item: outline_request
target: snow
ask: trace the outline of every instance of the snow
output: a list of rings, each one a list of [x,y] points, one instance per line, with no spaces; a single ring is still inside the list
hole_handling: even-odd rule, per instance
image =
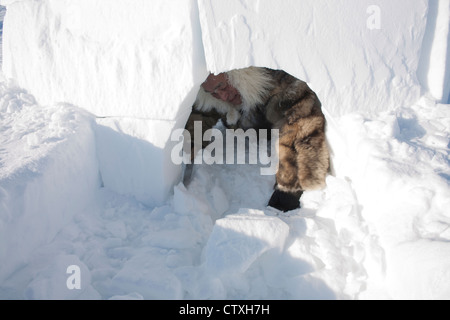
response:
[[[134,8],[121,1],[78,1],[8,1],[5,25],[4,74],[0,76],[0,299],[450,299],[450,108],[419,82],[425,75],[442,85],[442,75],[424,62],[444,49],[442,42],[424,41],[432,50],[428,52],[420,46],[423,33],[436,40],[443,35],[430,33],[430,22],[442,25],[444,5],[434,6],[438,10],[426,21],[427,1],[397,2],[389,11],[388,2],[380,1],[381,29],[366,30],[368,2],[348,3],[348,9],[302,1],[304,7],[271,5],[269,1],[229,1],[225,7],[218,1],[193,1],[153,2],[158,14],[145,1],[137,1]],[[179,184],[181,167],[170,162],[172,131],[183,126],[197,87],[208,70],[217,71],[249,64],[279,66],[311,82],[324,103],[328,124],[327,133],[332,153],[334,174],[328,176],[326,189],[303,193],[300,209],[286,213],[267,207],[275,179],[273,175],[261,175],[260,164],[195,164],[190,185]],[[294,34],[308,35],[285,52],[279,43],[291,41]],[[330,46],[346,45],[333,56],[325,47]],[[288,51],[309,45],[317,38],[316,44],[301,52]],[[364,75],[374,79],[357,85]],[[267,27],[260,19],[276,22]],[[80,289],[69,285],[79,279]],[[150,12],[155,19],[144,18]],[[152,37],[159,41],[156,49]],[[336,36],[345,31],[349,36]]]
[[[205,268],[214,274],[220,275],[224,273],[232,275],[238,273],[243,273],[263,254],[269,250],[274,250],[279,251],[283,248],[289,232],[289,228],[287,224],[275,217],[266,216],[263,211],[241,209],[237,214],[231,214],[217,221],[213,229],[205,249]]]
[[[271,0],[247,1],[233,0],[225,2],[218,0],[200,0],[199,5],[206,59],[208,69],[214,72],[219,72],[254,65],[282,69],[307,82],[317,93],[326,109],[334,116],[360,110],[375,112],[392,109],[403,103],[409,105],[417,101],[420,95],[420,86],[416,75],[427,18],[427,1],[415,0],[388,1],[388,0],[376,1],[376,6],[371,0],[350,0],[331,3],[325,0],[284,1],[283,5]],[[446,61],[441,58],[437,59],[439,67]]]
[[[70,102],[100,116],[114,116],[166,120],[176,120],[179,113],[190,107],[190,102],[183,102],[190,95],[192,101],[196,93],[193,88],[198,86],[207,74],[206,69],[201,67],[204,52],[200,50],[199,26],[195,22],[196,6],[194,1],[175,0],[171,2],[136,0],[131,7],[128,1],[122,0],[104,1],[86,0],[76,1],[64,0],[60,1],[16,1],[8,5],[4,29],[4,57],[3,72],[8,77],[16,79],[18,85],[33,92],[38,102],[45,105],[60,101]],[[168,92],[170,88],[178,88],[169,95],[161,95],[160,92]],[[36,75],[42,76],[47,81],[36,81]]]
[[[171,1],[134,1],[133,6],[124,0],[102,1],[85,0],[79,1],[66,0],[62,1],[8,1],[4,32],[3,71],[6,77],[16,79],[17,85],[33,93],[40,105],[48,105],[61,101],[81,107],[101,118],[98,122],[106,128],[98,131],[98,143],[109,159],[116,159],[116,163],[110,163],[99,157],[104,185],[119,193],[132,194],[148,205],[161,205],[166,201],[173,186],[179,179],[182,170],[171,162],[170,153],[172,146],[168,133],[174,128],[183,128],[199,86],[207,74],[201,42],[201,33],[197,15],[196,1],[175,0]],[[128,159],[116,154],[118,150],[108,142],[113,134],[108,128],[130,136],[130,142],[122,139],[123,143],[133,143],[133,138],[139,139],[140,148],[130,150]],[[138,164],[129,158],[142,159]],[[119,174],[112,168],[122,168]]]
[[[425,298],[434,299],[447,297],[448,286],[440,286],[436,282],[448,282],[448,278],[440,271],[440,266],[435,266],[424,273],[423,261],[425,257],[420,253],[424,246],[429,248],[429,259],[442,261],[438,264],[446,265],[446,257],[441,253],[446,250],[449,235],[448,231],[449,179],[449,160],[448,156],[449,140],[449,110],[448,105],[435,104],[431,99],[424,97],[411,107],[401,107],[394,111],[379,115],[376,119],[368,119],[358,115],[351,115],[341,118],[341,126],[348,128],[347,134],[342,139],[347,159],[336,165],[336,171],[350,178],[365,221],[371,229],[376,230],[378,244],[383,248],[386,261],[386,276],[389,280],[387,284],[399,298]],[[404,260],[400,256],[405,257],[405,250],[409,251],[408,258],[411,262],[406,274]],[[418,281],[422,276],[429,279],[420,286]]]
[[[3,34],[2,36],[3,30],[3,24],[4,16],[6,13],[6,8],[2,6],[0,6],[0,66],[2,63],[2,53],[3,51],[2,46],[2,42]]]
[[[450,13],[450,0],[443,1],[430,1],[429,6],[428,21],[423,44],[422,45],[422,52],[418,72],[419,79],[422,85],[438,102],[445,103],[450,103],[450,77],[447,71],[450,63],[450,44],[449,31],[450,25],[449,21]]]
[[[18,267],[28,262],[28,257],[36,248],[47,243],[78,213],[88,205],[99,186],[98,164],[95,154],[95,145],[92,118],[85,111],[69,105],[37,106],[34,97],[23,90],[3,81],[0,87],[1,156],[0,179],[1,210],[0,219],[0,253],[2,264],[0,271],[0,282]]]

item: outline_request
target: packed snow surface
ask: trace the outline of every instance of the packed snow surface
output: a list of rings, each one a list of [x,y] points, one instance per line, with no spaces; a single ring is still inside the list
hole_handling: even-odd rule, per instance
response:
[[[437,103],[435,94],[419,84],[416,73],[442,94],[446,77],[436,65],[447,46],[438,41],[445,32],[435,33],[429,28],[428,1],[379,1],[381,24],[377,29],[376,10],[364,1],[345,2],[348,10],[316,1],[304,1],[304,10],[279,5],[279,1],[216,1],[155,1],[156,11],[145,1],[137,1],[134,10],[127,1],[59,0],[25,1],[2,0],[8,11],[5,22],[4,75],[0,73],[0,299],[450,299],[450,105]],[[209,70],[216,72],[252,64],[279,67],[309,82],[324,104],[333,168],[324,190],[303,193],[300,209],[283,213],[267,206],[275,180],[274,175],[261,175],[260,164],[195,164],[189,185],[179,182],[182,167],[171,162],[172,131],[183,126],[199,85]],[[439,5],[436,24],[444,26],[446,5]],[[432,47],[424,59],[422,37],[425,33],[431,38],[423,43]],[[436,59],[426,67],[425,60]],[[304,18],[297,25],[295,16]]]
[[[1,275],[0,297],[10,299],[277,299],[450,298],[450,187],[449,152],[450,110],[448,105],[440,105],[425,97],[413,106],[404,107],[369,118],[357,113],[331,119],[329,128],[337,175],[328,177],[325,190],[304,193],[301,208],[284,214],[265,206],[272,191],[274,176],[260,176],[259,165],[196,165],[191,182],[186,188],[182,183],[174,187],[172,198],[163,206],[147,207],[132,197],[120,195],[100,186],[93,131],[98,126],[92,115],[69,105],[38,106],[32,96],[4,80],[1,84],[1,214]],[[69,290],[66,283],[69,276],[67,267],[79,266],[82,288]]]
[[[39,104],[50,105],[59,102],[69,103],[105,118],[97,119],[101,126],[97,133],[100,148],[99,161],[105,186],[121,194],[133,194],[141,201],[148,205],[161,205],[166,201],[181,172],[180,168],[172,163],[170,157],[171,146],[170,133],[175,128],[184,127],[199,85],[207,75],[201,39],[201,34],[196,1],[188,0],[135,0],[132,5],[127,0],[78,0],[39,1],[2,1],[8,5],[5,18],[3,46],[3,71],[7,77],[15,79],[20,87],[32,92]],[[112,140],[122,144],[128,144],[127,157],[120,153],[124,150],[116,148]],[[141,168],[138,174],[132,169],[137,166]],[[116,174],[119,167],[122,174]]]

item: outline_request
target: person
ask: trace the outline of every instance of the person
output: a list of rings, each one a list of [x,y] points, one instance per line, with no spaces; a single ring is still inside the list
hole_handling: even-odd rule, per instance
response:
[[[286,212],[300,207],[300,197],[305,190],[314,190],[323,188],[325,184],[325,179],[330,167],[329,151],[327,146],[325,132],[326,121],[321,109],[321,104],[316,94],[310,89],[306,83],[281,70],[258,67],[248,67],[218,74],[210,74],[200,88],[185,128],[193,135],[194,121],[201,121],[203,132],[213,127],[220,118],[227,128],[258,129],[279,129],[279,165],[276,175],[276,181],[272,195],[268,202],[269,206]],[[203,142],[203,148],[208,144]]]

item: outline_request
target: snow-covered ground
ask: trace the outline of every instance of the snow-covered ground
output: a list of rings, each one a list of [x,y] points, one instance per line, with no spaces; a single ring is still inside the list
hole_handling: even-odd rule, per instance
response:
[[[77,18],[82,9],[105,5],[103,1],[83,1],[69,10],[59,2],[2,0],[13,12],[8,33],[7,66],[27,87],[43,89],[31,93],[0,73],[0,299],[450,299],[450,105],[440,103],[429,93],[412,77],[421,51],[417,39],[426,32],[423,9],[428,1],[414,1],[418,11],[397,20],[401,5],[384,17],[385,32],[371,38],[376,43],[357,51],[362,31],[356,28],[348,43],[355,47],[354,58],[347,66],[353,75],[347,78],[338,62],[332,67],[332,59],[344,59],[342,55],[328,55],[324,48],[332,28],[319,32],[317,20],[333,8],[323,7],[304,17],[305,41],[317,42],[317,51],[300,50],[303,58],[296,60],[278,44],[269,27],[257,22],[271,12],[270,1],[231,1],[241,14],[231,16],[219,1],[182,2],[192,15],[188,17],[180,9],[179,20],[158,52],[147,53],[152,46],[150,28],[163,29],[164,23],[145,26],[147,31],[127,40],[127,24],[134,16],[125,14],[122,22],[107,24],[121,31],[112,36],[92,14],[82,24]],[[304,193],[300,209],[286,213],[267,207],[275,177],[260,174],[260,165],[195,165],[190,184],[177,183],[170,190],[168,199],[156,206],[142,200],[149,185],[168,187],[177,175],[161,165],[171,145],[166,143],[171,131],[185,116],[177,104],[188,106],[196,91],[189,87],[198,82],[206,68],[199,52],[199,15],[204,29],[216,34],[203,43],[209,67],[222,68],[250,62],[276,62],[309,75],[323,101],[328,124],[327,134],[332,153],[333,171],[324,190]],[[138,72],[173,68],[164,50],[181,56],[187,47],[189,54],[183,56],[190,65],[180,76],[180,92],[165,83],[165,72],[142,75]],[[146,108],[146,92],[138,82],[140,76],[159,85],[174,96],[157,98],[168,110]],[[134,90],[142,94],[119,115],[120,103],[105,93],[111,88],[119,88],[121,100]],[[236,49],[231,64],[220,55],[220,41],[227,43],[229,34]],[[357,97],[344,95],[360,75],[370,75]],[[43,102],[51,91],[58,97],[76,97],[83,104]],[[443,83],[439,68],[421,70],[422,76]],[[111,80],[91,91],[89,74]],[[89,106],[87,96],[78,97],[76,88],[96,101],[109,101],[117,107],[108,104]],[[333,25],[339,32],[352,31],[351,20]],[[125,1],[114,1],[124,13],[133,12]],[[87,60],[71,65],[77,54],[86,54]],[[445,52],[448,48],[439,42],[431,51]],[[371,82],[380,77],[379,90],[371,91]],[[375,102],[398,103],[379,110]],[[247,32],[235,34],[225,32],[229,26]],[[366,25],[365,5],[360,5],[365,15],[354,18]],[[290,37],[282,24],[275,24],[283,33],[285,41]],[[370,100],[369,105],[353,104],[354,99]],[[131,87],[121,77],[126,74],[134,81]],[[180,29],[187,40],[179,42],[176,35]],[[337,102],[346,103],[346,112],[339,111]],[[79,87],[73,74],[86,79]],[[143,10],[150,10],[146,1],[138,1]],[[105,119],[94,108],[110,112]],[[31,57],[22,62],[14,52]],[[29,13],[29,20],[13,19]],[[218,15],[210,3],[223,9]],[[303,1],[312,9],[316,1]],[[380,92],[393,95],[376,99]],[[252,47],[247,49],[245,39],[251,39]],[[100,39],[111,51],[98,46]],[[408,97],[408,102],[399,103],[400,97]],[[36,65],[34,59],[44,61],[44,65]],[[279,13],[291,12],[281,6]],[[302,13],[292,11],[291,19]],[[320,82],[330,85],[323,90]]]
[[[440,105],[425,97],[413,106],[405,106],[370,119],[356,113],[329,120],[330,143],[333,149],[335,170],[342,174],[328,177],[326,190],[305,193],[302,199],[302,208],[285,214],[266,207],[273,183],[273,176],[261,176],[258,165],[196,165],[190,186],[177,185],[171,198],[165,206],[147,207],[130,197],[119,195],[101,186],[95,170],[95,122],[93,116],[75,107],[61,105],[46,107],[36,105],[33,97],[4,79],[1,84],[1,192],[2,250],[7,250],[10,261],[2,261],[0,298],[12,299],[138,299],[265,299],[450,298],[450,175],[449,154],[450,110],[448,105]],[[81,290],[69,290],[66,285],[67,267],[72,265],[81,267]],[[35,181],[34,186],[21,190],[20,179]],[[16,214],[24,205],[26,209],[23,217]],[[340,136],[335,135],[337,127],[342,128]],[[13,192],[24,193],[21,198]]]

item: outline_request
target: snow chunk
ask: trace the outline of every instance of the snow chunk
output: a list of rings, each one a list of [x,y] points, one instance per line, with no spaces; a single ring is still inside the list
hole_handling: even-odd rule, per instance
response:
[[[127,261],[125,265],[120,272],[113,277],[111,285],[113,292],[117,292],[117,295],[128,295],[132,294],[141,296],[145,299],[181,299],[183,294],[181,284],[177,278],[166,268],[162,267],[155,262],[165,258],[165,250],[150,249],[148,250],[143,250]]]
[[[51,241],[61,228],[77,213],[84,209],[90,202],[95,191],[99,186],[98,165],[95,153],[95,143],[92,119],[87,113],[72,106],[60,105],[45,107],[33,104],[34,98],[23,90],[0,83],[0,103],[2,111],[0,115],[0,164],[0,259],[2,263],[0,267],[0,282],[20,266],[27,263],[27,259],[34,249]]]
[[[109,117],[98,122],[103,126],[97,133],[101,171],[105,186],[121,194],[131,194],[147,205],[158,205],[165,201],[181,173],[181,168],[172,163],[170,153],[172,146],[169,133],[174,129],[184,127],[199,86],[207,75],[202,46],[197,4],[195,0],[155,1],[136,0],[131,6],[126,0],[98,1],[89,0],[27,1],[6,2],[8,15],[5,19],[3,69],[6,77],[14,78],[20,86],[32,92],[39,103],[44,105],[59,102],[69,103],[89,111],[100,117]],[[116,148],[117,143],[130,153],[124,154]],[[111,128],[118,130],[118,134],[111,132]]]
[[[418,72],[419,79],[423,87],[438,101],[444,103],[450,103],[450,37],[450,0],[443,0],[439,1],[429,1],[428,21],[422,48],[422,52]]]
[[[266,216],[263,211],[248,209],[242,209],[236,214],[229,215],[222,219],[217,220],[205,249],[205,268],[214,274],[226,274],[243,273],[264,253],[270,250],[280,251],[283,247],[289,233],[289,229],[288,225],[278,218],[270,216]]]
[[[174,164],[171,159],[172,142],[168,141],[172,130],[176,125],[176,121],[169,121],[128,118],[101,118],[97,119],[96,136],[98,158],[104,187],[123,195],[131,195],[143,203],[149,206],[162,205],[166,200],[174,185],[179,179],[181,172],[181,167]]]

